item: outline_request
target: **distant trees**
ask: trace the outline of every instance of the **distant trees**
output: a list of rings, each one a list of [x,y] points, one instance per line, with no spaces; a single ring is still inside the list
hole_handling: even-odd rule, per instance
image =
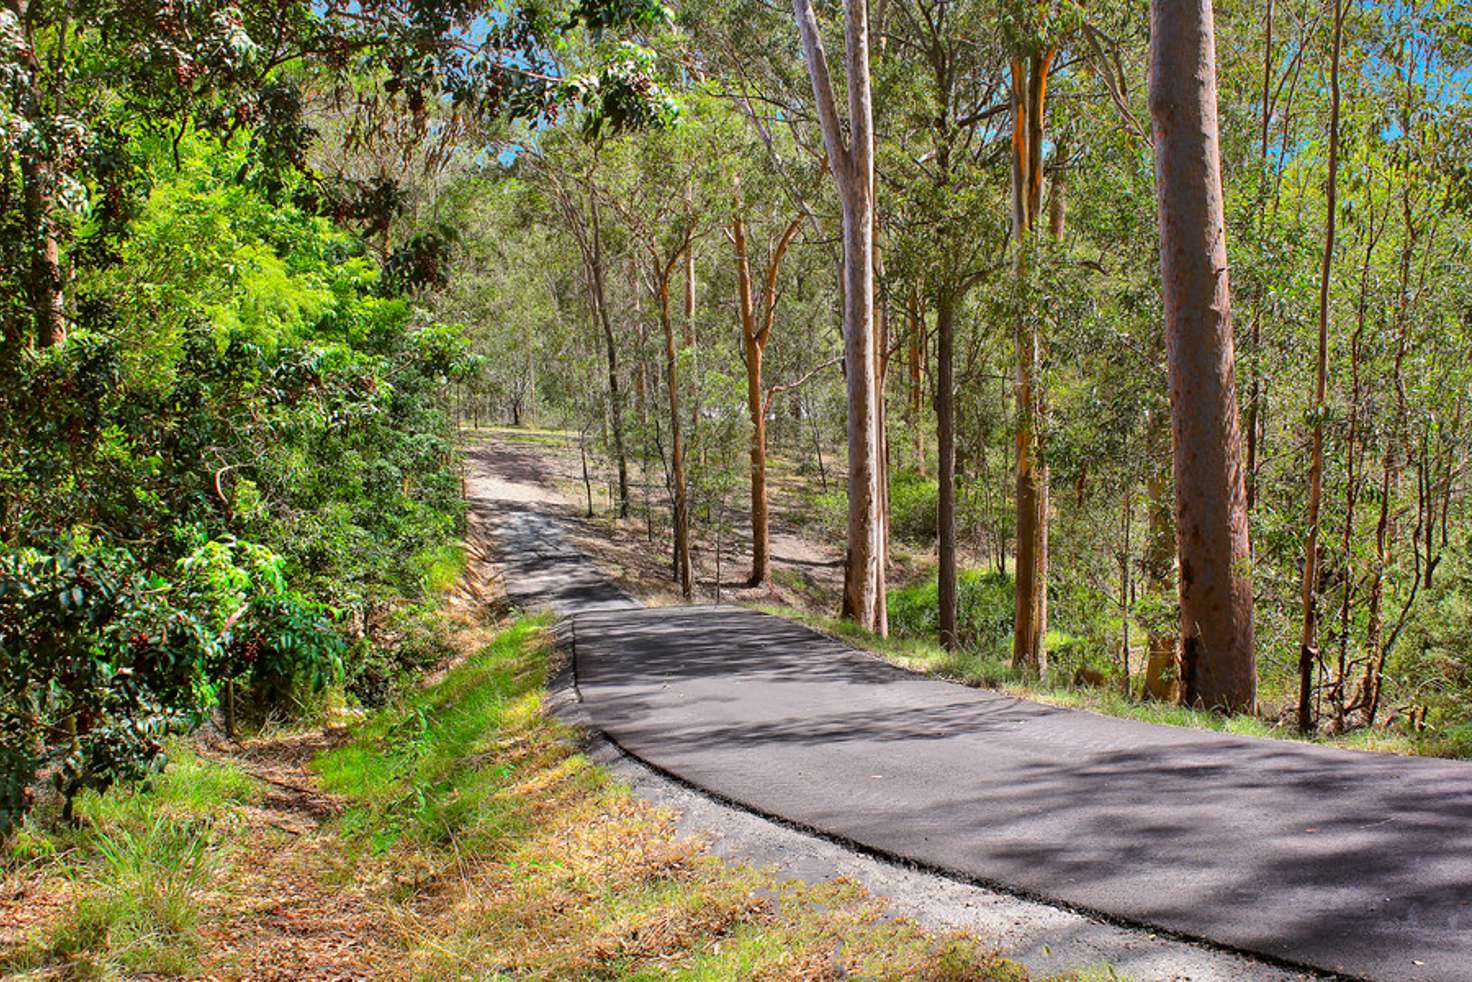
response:
[[[515,160],[476,175],[496,182],[502,170],[541,188],[540,153],[570,174],[584,173],[563,142],[600,147],[599,194],[578,190],[584,237],[596,197],[606,275],[600,300],[577,262],[552,278],[573,337],[615,369],[594,388],[579,360],[580,399],[553,395],[575,372],[543,364],[542,412],[598,410],[589,460],[616,484],[620,458],[644,489],[643,534],[653,543],[676,529],[668,350],[639,223],[613,205],[627,190],[667,184],[670,211],[694,210],[701,261],[684,254],[686,317],[673,331],[695,580],[709,579],[712,528],[730,526],[723,569],[749,561],[755,599],[805,592],[880,630],[893,605],[906,632],[922,629],[965,657],[1001,658],[1049,684],[1085,665],[1152,696],[1233,709],[1252,708],[1257,673],[1279,714],[1304,679],[1310,726],[1352,727],[1440,704],[1450,720],[1461,585],[1472,460],[1472,353],[1461,325],[1468,311],[1466,49],[1444,16],[1409,7],[1388,18],[1348,1],[1331,17],[1309,2],[1171,6],[1153,34],[1147,6],[888,2],[826,6],[690,1],[660,47],[681,50],[692,89],[682,126],[721,131],[714,141],[667,142],[663,160],[617,148],[659,140],[597,141],[579,113],[519,144]],[[734,412],[747,450],[750,523],[716,521],[703,468],[715,431],[730,437]],[[845,545],[843,595],[810,558],[774,556],[773,542],[820,527]],[[691,198],[666,172],[695,157],[717,161],[721,176]],[[1229,278],[1252,318],[1232,333]],[[1234,57],[1214,66],[1208,26],[1231,43]],[[713,236],[731,239],[728,261],[711,261]],[[834,462],[851,470],[846,489],[827,484]],[[1340,107],[1333,131],[1336,29]],[[1005,593],[1008,610],[978,612]],[[826,370],[843,346],[843,372]]]

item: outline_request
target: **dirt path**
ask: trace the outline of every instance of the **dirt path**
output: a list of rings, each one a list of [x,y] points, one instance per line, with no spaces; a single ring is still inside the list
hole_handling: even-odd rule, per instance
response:
[[[607,487],[595,480],[592,487],[597,517],[587,518],[587,502],[576,445],[550,434],[492,431],[474,439],[467,447],[467,493],[473,512],[491,514],[511,504],[535,505],[540,512],[556,516],[574,546],[624,590],[647,605],[662,606],[683,603],[672,580],[668,530],[660,524],[666,505],[656,498],[651,522],[643,509],[643,489],[635,475],[630,518],[619,520],[608,515]],[[715,541],[707,534],[697,535],[692,548],[697,600],[733,602],[777,603],[817,612],[832,612],[842,587],[842,550],[813,538],[797,520],[796,484],[774,476],[771,507],[772,581],[762,588],[750,589],[744,583],[749,567],[751,532],[744,498],[730,502],[731,527],[721,543],[719,592],[717,588]]]

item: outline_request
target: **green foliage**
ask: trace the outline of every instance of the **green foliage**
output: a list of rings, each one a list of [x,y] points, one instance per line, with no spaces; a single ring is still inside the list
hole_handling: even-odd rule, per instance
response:
[[[965,569],[958,576],[957,619],[958,639],[962,645],[987,653],[999,653],[1010,644],[1015,608],[1014,585],[1010,576],[989,571]],[[888,615],[890,628],[897,635],[910,638],[935,638],[938,633],[938,583],[932,576],[898,589],[891,589],[888,594]]]
[[[401,297],[384,295],[381,279],[358,240],[321,219],[230,181],[247,150],[222,151],[193,138],[147,162],[154,186],[113,266],[79,280],[79,319],[64,344],[44,349],[0,347],[0,539],[0,671],[3,675],[3,824],[30,805],[32,776],[49,762],[68,801],[81,789],[140,778],[161,764],[161,736],[201,720],[229,679],[249,684],[258,705],[362,675],[346,659],[376,660],[402,645],[377,635],[403,603],[430,602],[459,571],[453,548],[461,509],[444,405],[444,384],[470,363],[459,329],[425,320]],[[381,699],[389,683],[380,680],[357,691]],[[402,672],[381,664],[380,676],[397,681]]]
[[[938,486],[936,481],[913,471],[902,471],[891,474],[889,512],[891,534],[903,540],[918,543],[932,543],[938,532],[937,517]]]
[[[104,790],[115,782],[140,779],[162,763],[162,740],[169,731],[195,720],[209,698],[204,665],[219,649],[217,637],[198,614],[170,605],[166,582],[151,577],[123,550],[68,541],[46,551],[27,547],[0,556],[0,752],[6,769],[0,776],[0,829],[10,827],[34,802],[33,780],[42,762],[58,758],[52,780],[65,797],[67,816],[77,793],[85,789]]]

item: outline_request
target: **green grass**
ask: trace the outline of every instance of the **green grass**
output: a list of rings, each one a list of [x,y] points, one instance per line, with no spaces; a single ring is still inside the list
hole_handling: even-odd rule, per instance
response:
[[[516,768],[509,763],[483,767],[465,766],[465,761],[490,750],[498,734],[537,712],[543,664],[539,659],[520,657],[545,625],[545,619],[525,618],[499,635],[488,647],[457,667],[432,689],[417,691],[392,710],[379,714],[357,732],[349,745],[320,757],[314,765],[326,791],[347,797],[355,803],[342,822],[348,837],[366,840],[376,852],[385,852],[403,835],[423,844],[446,844],[458,840],[462,848],[493,849],[497,840],[523,830],[512,801],[501,794],[516,778]]]
[[[462,427],[463,432],[469,434],[485,434],[497,436],[509,443],[532,446],[543,446],[564,448],[569,446],[576,447],[579,434],[574,430],[561,430],[541,428],[525,425],[521,427],[484,425],[477,429],[467,424]]]
[[[414,559],[426,592],[431,595],[440,595],[448,592],[458,582],[465,570],[467,559],[465,548],[460,543],[448,543],[420,552]]]
[[[203,760],[178,740],[170,747],[171,765],[146,788],[84,794],[76,803],[81,825],[67,828],[48,812],[31,816],[7,842],[3,861],[8,876],[42,871],[45,880],[74,898],[59,916],[17,949],[0,956],[0,972],[41,977],[60,971],[70,978],[99,978],[135,973],[186,975],[197,969],[204,898],[226,878],[237,838],[239,807],[257,796],[258,784],[235,766]]]
[[[546,618],[524,618],[502,628],[431,686],[417,688],[354,726],[345,743],[312,762],[323,789],[341,797],[348,808],[326,830],[328,847],[303,850],[291,870],[372,898],[375,971],[386,977],[442,978],[780,980],[834,979],[1026,980],[1027,972],[968,935],[937,936],[887,912],[885,904],[848,879],[816,884],[780,880],[773,871],[722,862],[679,833],[675,814],[635,798],[582,756],[574,734],[544,711],[551,646]],[[220,967],[221,953],[204,946],[211,933],[251,938],[253,908],[229,893],[259,826],[247,824],[243,807],[257,798],[260,785],[236,766],[203,758],[176,744],[171,768],[144,790],[82,796],[80,829],[35,815],[4,845],[5,872],[37,894],[69,898],[22,946],[0,954],[0,975],[40,979],[194,975]],[[467,647],[484,629],[465,627],[457,637]],[[223,955],[227,969],[251,951]]]

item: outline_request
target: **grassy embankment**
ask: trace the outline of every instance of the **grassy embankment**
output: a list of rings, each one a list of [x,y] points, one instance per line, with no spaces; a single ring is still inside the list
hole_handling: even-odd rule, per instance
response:
[[[435,683],[356,723],[334,748],[316,757],[304,778],[337,804],[319,826],[325,842],[294,860],[325,898],[348,893],[365,897],[364,910],[328,936],[345,951],[364,944],[379,977],[598,979],[1026,979],[1026,972],[966,935],[936,936],[885,914],[884,904],[850,881],[813,885],[779,881],[772,873],[715,859],[676,835],[673,815],[632,797],[580,754],[572,734],[544,710],[550,645],[544,621],[526,617],[504,627]],[[34,816],[4,848],[8,894],[53,899],[0,955],[0,971],[24,977],[105,977],[128,974],[249,976],[258,962],[248,918],[279,910],[284,902],[254,894],[287,887],[269,866],[296,841],[256,818],[263,793],[279,791],[246,772],[257,755],[226,762],[202,756],[180,743],[170,769],[147,790],[86,796],[81,829],[62,829],[46,814]],[[363,934],[343,945],[343,931]]]

